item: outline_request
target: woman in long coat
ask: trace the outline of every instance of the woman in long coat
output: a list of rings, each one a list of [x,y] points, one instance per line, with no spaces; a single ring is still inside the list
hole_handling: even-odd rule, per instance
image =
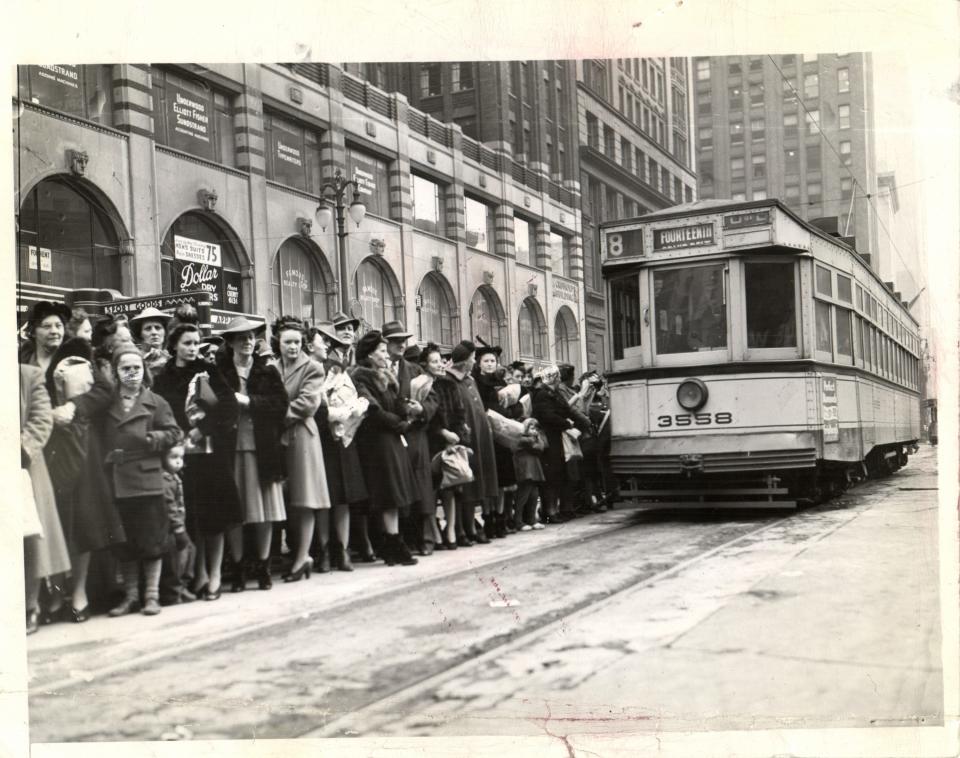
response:
[[[315,416],[320,435],[327,483],[337,541],[335,547],[329,540],[329,530],[318,535],[316,557],[320,559],[322,571],[331,564],[342,571],[353,571],[348,549],[351,515],[351,508],[365,502],[368,497],[354,434],[346,432],[346,423],[362,415],[361,404],[357,403],[358,394],[345,366],[340,359],[341,352],[330,348],[344,348],[348,346],[329,325],[310,328],[308,335],[312,358],[322,364],[325,373],[320,406]]]
[[[475,344],[469,341],[461,341],[452,352],[452,364],[446,372],[457,384],[466,414],[466,423],[471,432],[471,445],[472,451],[471,466],[474,476],[474,482],[462,486],[462,500],[458,497],[460,522],[464,534],[457,538],[460,545],[469,542],[488,543],[489,539],[483,532],[476,530],[474,517],[476,505],[481,505],[484,513],[489,515],[491,506],[498,497],[498,481],[493,437],[482,401],[471,373],[474,364]]]
[[[472,373],[485,409],[499,414],[510,419],[519,419],[523,414],[523,409],[519,402],[506,405],[502,402],[500,393],[507,385],[503,370],[499,367],[499,358],[502,348],[484,345],[476,350],[476,364]],[[513,455],[510,449],[494,441],[495,459],[499,489],[494,512],[484,522],[485,536],[503,538],[507,533],[507,519],[506,514],[512,511],[513,495],[516,489],[517,478],[514,470]]]
[[[271,590],[270,553],[274,523],[286,521],[282,485],[285,475],[285,461],[281,442],[289,399],[282,379],[277,369],[263,357],[254,355],[255,340],[266,327],[237,316],[221,334],[226,344],[217,354],[217,364],[227,384],[234,392],[240,409],[236,436],[235,479],[240,497],[245,509],[244,523],[254,531],[257,554],[251,562],[260,589]],[[244,526],[239,524],[228,532],[229,549],[235,569],[231,589],[237,592],[245,590],[248,564],[244,560]]]
[[[301,320],[290,316],[282,316],[272,327],[274,353],[280,356],[280,371],[289,400],[286,413],[284,439],[286,447],[287,491],[286,505],[291,512],[297,535],[294,560],[285,581],[291,582],[310,577],[314,562],[309,553],[319,511],[329,511],[330,501],[318,427],[314,417],[320,405],[324,369],[304,352],[305,329]]]
[[[470,435],[465,420],[466,414],[457,384],[447,373],[444,367],[439,346],[433,343],[428,343],[421,352],[419,360],[426,373],[434,379],[431,391],[436,401],[436,409],[428,423],[426,434],[431,459],[449,446],[459,444],[469,447]],[[445,530],[442,547],[449,550],[457,549],[456,532],[456,501],[460,487],[439,488],[439,495],[444,512]]]
[[[53,427],[52,410],[42,371],[37,367],[20,365],[21,466],[29,472],[38,519],[42,530],[42,535],[24,536],[26,615],[26,633],[30,634],[36,631],[39,623],[39,593],[41,579],[70,570],[70,561],[67,546],[61,527],[52,487],[46,467],[43,450]]]
[[[167,350],[173,355],[154,380],[154,391],[168,402],[181,429],[187,437],[186,463],[182,473],[187,530],[197,547],[195,579],[197,595],[211,601],[221,597],[221,565],[223,560],[225,532],[243,522],[244,512],[234,479],[237,424],[239,409],[235,394],[216,366],[199,359],[200,333],[197,324],[187,322],[176,325],[168,335]],[[195,396],[189,416],[187,410],[187,397],[196,375],[205,372],[212,397]]]
[[[139,583],[141,566],[144,574],[144,602],[142,611],[146,616],[160,613],[159,588],[162,555],[171,547],[172,536],[164,493],[163,454],[182,440],[183,434],[168,403],[149,389],[149,375],[144,358],[134,345],[125,345],[115,350],[112,361],[116,386],[111,405],[94,421],[92,431],[100,438],[102,450],[107,451],[105,461],[110,477],[110,494],[123,524],[126,541],[112,548],[119,561],[124,582],[124,599],[108,613],[115,617],[135,611],[139,606],[140,594]]]
[[[361,397],[366,397],[370,405],[355,439],[369,492],[371,512],[379,511],[382,515],[385,534],[383,556],[387,564],[412,565],[416,562],[399,533],[399,513],[406,510],[417,501],[419,494],[409,456],[404,445],[403,436],[409,426],[406,407],[399,395],[399,389],[396,379],[388,370],[389,358],[386,342],[379,331],[374,330],[365,334],[356,345],[356,366],[351,372],[351,377]]]

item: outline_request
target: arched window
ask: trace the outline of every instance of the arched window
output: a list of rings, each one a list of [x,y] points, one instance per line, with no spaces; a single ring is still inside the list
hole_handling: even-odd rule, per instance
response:
[[[449,283],[440,274],[430,273],[422,280],[418,294],[419,339],[424,342],[431,341],[443,346],[453,346],[453,323],[455,319],[455,303]]]
[[[276,314],[295,315],[310,322],[327,321],[331,315],[331,298],[336,294],[331,285],[332,278],[328,267],[318,251],[300,239],[292,237],[283,242],[275,258],[272,277],[273,291],[273,307]]]
[[[488,344],[504,347],[505,343],[504,335],[502,326],[504,317],[503,307],[495,290],[490,285],[482,285],[476,291],[472,299],[469,310],[470,324],[470,332],[469,337],[472,341],[477,335]]]
[[[558,363],[567,363],[577,367],[579,360],[579,338],[576,320],[572,311],[568,307],[564,306],[558,310],[555,320],[554,330],[555,344],[555,355]]]
[[[534,298],[528,297],[522,303],[519,312],[519,331],[520,353],[522,357],[541,359],[545,358],[543,339],[545,327],[541,308]]]
[[[359,266],[355,275],[354,290],[356,298],[360,303],[364,328],[378,328],[384,323],[395,319],[398,308],[399,290],[395,277],[387,266],[368,257]]]
[[[241,261],[245,256],[233,235],[215,225],[204,213],[191,211],[182,215],[175,221],[163,242],[161,263],[162,289],[164,293],[172,293],[202,290],[210,292],[214,309],[233,311],[247,311],[244,293],[241,286]]]
[[[25,198],[20,212],[18,242],[18,274],[21,281],[74,289],[82,288],[121,289],[121,277],[119,261],[119,241],[116,228],[100,202],[78,182],[65,177],[56,177],[42,180]]]

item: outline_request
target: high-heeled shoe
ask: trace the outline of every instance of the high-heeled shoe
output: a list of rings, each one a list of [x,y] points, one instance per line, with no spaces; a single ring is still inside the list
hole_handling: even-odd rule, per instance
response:
[[[215,601],[220,599],[223,590],[222,584],[218,587],[216,591],[211,591],[209,588],[209,584],[204,586],[203,597],[204,601]]]
[[[71,619],[74,623],[83,623],[90,619],[90,606],[88,602],[82,609],[77,609],[71,603],[68,608],[68,612]]]
[[[378,557],[375,553],[372,548],[363,550],[359,554],[359,560],[364,563],[373,563],[377,561]]]
[[[461,547],[472,547],[474,543],[467,535],[464,534],[457,537],[455,545]]]
[[[38,631],[40,623],[40,614],[38,609],[27,610],[26,617],[26,634],[30,635]]]
[[[313,566],[313,558],[307,558],[299,568],[291,572],[284,580],[286,583],[290,583],[305,579],[309,580]]]
[[[457,540],[450,540],[444,539],[442,543],[444,549],[449,550],[455,550],[458,548],[458,544]]]

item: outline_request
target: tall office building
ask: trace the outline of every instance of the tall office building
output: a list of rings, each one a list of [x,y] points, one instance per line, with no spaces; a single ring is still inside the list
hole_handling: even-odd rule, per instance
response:
[[[635,216],[696,199],[696,179],[690,146],[691,100],[689,58],[633,58],[610,60],[589,59],[577,62],[579,154],[586,318],[585,327],[588,363],[602,367],[605,363],[605,295],[601,276],[598,225],[604,221]]]
[[[696,101],[696,146],[700,197],[745,200],[778,197],[805,220],[835,216],[840,235],[855,237],[858,252],[875,257],[878,251],[878,229],[876,214],[866,195],[877,195],[877,183],[873,123],[873,90],[870,54],[845,53],[694,58]]]
[[[696,184],[692,163],[689,129],[691,110],[689,59],[680,58],[567,61],[529,61],[380,64],[346,64],[348,69],[389,90],[401,91],[412,105],[436,118],[460,124],[466,137],[514,156],[514,178],[528,184],[547,178],[566,190],[579,190],[578,232],[582,235],[582,258],[577,255],[570,276],[577,289],[580,310],[576,336],[585,338],[587,367],[605,366],[605,300],[600,273],[598,224],[605,220],[640,214],[694,199]],[[558,279],[554,287],[569,285]]]

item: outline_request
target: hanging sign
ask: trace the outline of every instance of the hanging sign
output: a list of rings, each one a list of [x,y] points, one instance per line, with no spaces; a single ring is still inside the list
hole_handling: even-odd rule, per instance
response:
[[[50,249],[41,247],[39,250],[39,271],[52,272],[52,253]]]
[[[219,267],[221,266],[221,249],[219,245],[176,235],[174,235],[174,250],[175,258],[179,260]]]
[[[174,235],[173,287],[180,292],[194,291],[198,290],[210,292],[212,307],[229,310],[240,310],[241,277],[239,272],[223,270],[222,265],[222,254],[221,245]]]

